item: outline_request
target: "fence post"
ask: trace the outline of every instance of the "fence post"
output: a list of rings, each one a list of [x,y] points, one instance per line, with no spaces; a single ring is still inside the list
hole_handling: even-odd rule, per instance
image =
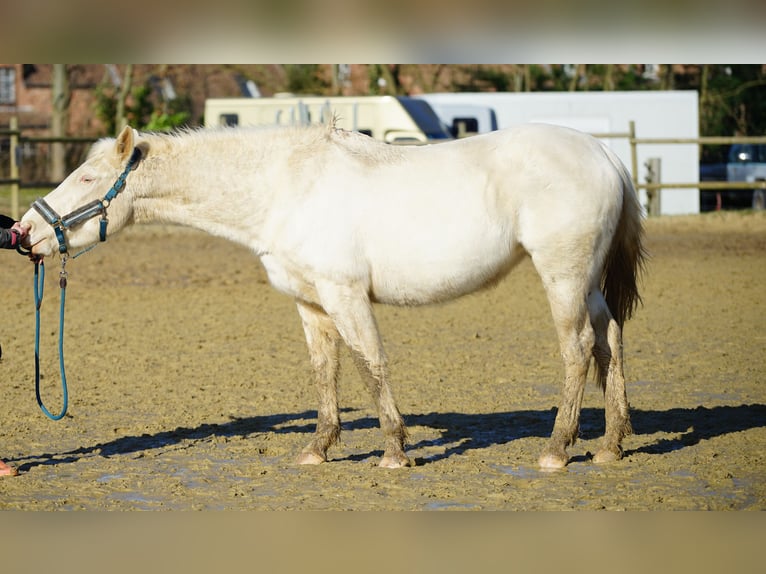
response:
[[[629,138],[631,158],[631,169],[634,188],[638,191],[638,172],[637,151],[637,147],[635,127],[635,121],[631,120],[629,123]]]
[[[655,157],[648,158],[644,165],[647,168],[646,179],[647,184],[657,184],[661,182],[661,158]],[[647,211],[649,216],[659,216],[661,213],[661,188],[650,188],[646,189],[648,200]]]
[[[19,164],[18,166],[19,150],[18,116],[12,116],[10,119],[10,178],[15,181],[10,184],[11,190],[11,217],[15,220],[19,220]]]

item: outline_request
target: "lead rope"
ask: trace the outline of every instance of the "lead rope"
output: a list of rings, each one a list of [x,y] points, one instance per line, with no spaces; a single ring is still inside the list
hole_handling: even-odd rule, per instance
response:
[[[41,398],[40,391],[39,343],[40,339],[40,310],[43,297],[45,269],[42,259],[32,255],[31,251],[24,251],[19,243],[17,250],[20,254],[32,257],[35,264],[34,281],[34,296],[36,311],[35,356],[35,387],[37,402],[44,414],[53,420],[60,420],[66,414],[68,403],[68,394],[63,349],[65,301],[67,280],[66,263],[68,259],[67,247],[63,231],[101,213],[99,236],[101,242],[105,241],[108,221],[106,211],[112,200],[124,189],[129,172],[134,169],[143,156],[139,147],[134,147],[127,165],[114,184],[101,200],[95,200],[61,218],[42,197],[33,202],[32,206],[54,229],[59,246],[59,251],[62,255],[62,268],[60,274],[60,314],[58,347],[63,399],[63,405],[60,413],[54,416],[45,406]],[[75,258],[92,249],[95,245],[85,249],[72,257]]]
[[[45,269],[43,260],[35,260],[34,281],[34,298],[36,311],[35,322],[35,391],[38,404],[44,414],[53,421],[60,420],[66,413],[68,405],[68,393],[63,351],[65,299],[67,282],[67,273],[65,267],[68,255],[64,254],[62,258],[62,268],[60,274],[60,314],[58,348],[63,399],[63,404],[60,413],[53,415],[45,406],[40,395],[40,370],[39,357],[40,335],[40,312],[44,291]]]

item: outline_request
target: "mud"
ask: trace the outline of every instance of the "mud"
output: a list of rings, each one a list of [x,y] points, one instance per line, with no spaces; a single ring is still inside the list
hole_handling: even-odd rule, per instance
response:
[[[0,454],[20,475],[0,478],[0,509],[46,510],[177,509],[262,509],[521,510],[766,509],[766,314],[766,216],[762,213],[715,213],[647,221],[647,244],[652,256],[643,290],[644,306],[625,328],[625,359],[634,434],[626,438],[624,460],[599,467],[590,460],[603,430],[602,396],[595,385],[589,385],[584,400],[580,439],[570,450],[571,462],[563,472],[540,473],[535,462],[550,432],[557,407],[562,370],[547,303],[531,264],[527,260],[496,288],[446,305],[414,309],[378,307],[378,317],[391,365],[394,390],[410,431],[409,453],[418,465],[393,472],[376,467],[382,443],[373,408],[348,356],[344,356],[340,395],[343,421],[342,443],[330,451],[331,462],[315,467],[297,467],[293,461],[314,428],[316,402],[301,328],[292,301],[269,287],[259,262],[243,248],[192,230],[158,226],[134,227],[67,265],[69,273],[64,346],[70,397],[69,413],[57,423],[41,414],[34,397],[34,318],[31,263],[9,252],[3,261],[0,383],[3,391]],[[59,409],[61,399],[56,350],[58,315],[58,260],[49,260],[42,320],[42,394],[50,410]]]

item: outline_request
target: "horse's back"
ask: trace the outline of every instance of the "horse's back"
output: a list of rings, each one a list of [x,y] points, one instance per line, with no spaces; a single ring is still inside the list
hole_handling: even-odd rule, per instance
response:
[[[619,178],[598,140],[572,130],[537,123],[447,143],[396,150],[356,135],[339,135],[339,145],[322,160],[327,166],[311,183],[311,193],[302,193],[296,203],[282,209],[286,219],[273,227],[281,232],[271,240],[275,251],[286,252],[300,266],[342,281],[365,282],[372,299],[387,303],[416,304],[447,300],[491,284],[507,273],[526,251],[532,254],[541,250],[559,251],[563,256],[601,234],[619,216],[620,196]]]

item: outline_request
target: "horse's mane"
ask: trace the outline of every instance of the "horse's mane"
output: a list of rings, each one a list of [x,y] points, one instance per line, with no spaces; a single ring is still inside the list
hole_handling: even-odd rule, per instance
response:
[[[263,137],[269,140],[267,145],[285,144],[289,146],[310,148],[318,152],[323,149],[334,147],[353,158],[367,165],[386,164],[396,163],[403,157],[402,148],[383,143],[363,134],[346,130],[336,127],[337,118],[333,117],[331,121],[325,124],[315,124],[295,126],[277,126],[273,125],[255,126],[223,126],[211,128],[194,128],[184,127],[175,129],[169,132],[138,132],[138,138],[149,142],[151,146],[172,147],[181,142],[203,145],[214,142],[220,137],[227,140],[240,138],[248,142],[254,137]],[[114,144],[116,138],[104,138],[94,143],[89,152],[88,158],[104,153]]]
[[[350,156],[368,165],[379,164],[389,164],[396,163],[402,159],[403,155],[403,151],[401,147],[383,143],[361,133],[348,131],[332,127],[329,137],[332,142]]]

